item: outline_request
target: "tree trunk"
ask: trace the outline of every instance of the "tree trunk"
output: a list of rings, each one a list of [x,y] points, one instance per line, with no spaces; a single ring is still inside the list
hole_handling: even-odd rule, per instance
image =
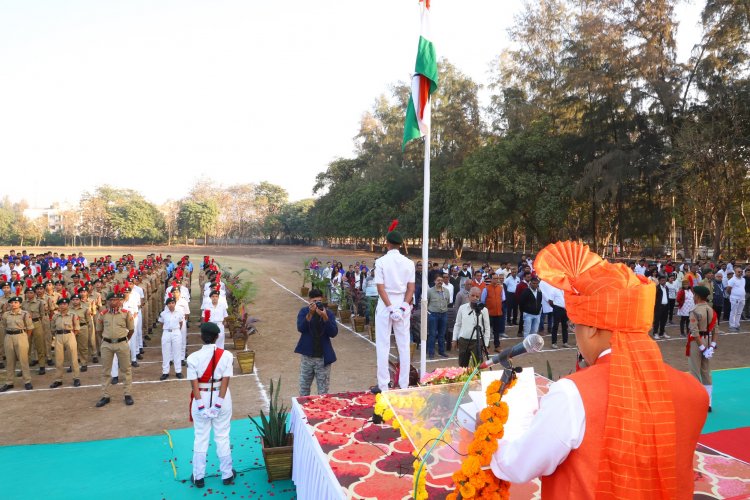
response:
[[[463,247],[463,238],[455,238],[453,239],[454,247],[454,252],[453,252],[456,259],[461,259],[462,255]]]

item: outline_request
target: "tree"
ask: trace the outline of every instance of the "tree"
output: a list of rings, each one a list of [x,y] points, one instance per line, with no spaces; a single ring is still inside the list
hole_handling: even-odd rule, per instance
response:
[[[216,221],[218,215],[218,211],[215,203],[211,200],[203,202],[185,201],[180,207],[177,218],[179,231],[185,238],[187,243],[187,238],[197,238],[202,236],[204,239],[204,244],[208,244],[209,233]]]

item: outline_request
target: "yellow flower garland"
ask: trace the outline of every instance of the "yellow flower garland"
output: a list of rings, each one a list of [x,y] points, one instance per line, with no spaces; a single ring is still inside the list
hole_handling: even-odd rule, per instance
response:
[[[482,498],[504,500],[509,498],[510,483],[499,479],[490,471],[486,471],[481,468],[489,465],[492,457],[498,446],[498,440],[504,436],[504,426],[508,418],[508,405],[500,399],[501,381],[491,383],[486,392],[488,406],[479,414],[483,423],[476,429],[473,439],[468,448],[469,455],[463,460],[461,468],[452,475],[457,490],[447,496],[447,500],[457,500],[459,494],[461,499]],[[515,379],[505,388],[504,392],[511,388],[515,383]]]

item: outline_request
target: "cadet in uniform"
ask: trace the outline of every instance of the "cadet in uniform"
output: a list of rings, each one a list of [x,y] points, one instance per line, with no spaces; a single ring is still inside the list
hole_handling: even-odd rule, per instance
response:
[[[707,287],[700,285],[693,288],[695,304],[694,308],[690,313],[689,331],[686,352],[689,363],[689,371],[705,388],[709,397],[709,412],[712,411],[712,377],[710,367],[710,361],[717,346],[716,340],[717,334],[716,325],[718,319],[714,310],[705,300],[710,296],[710,291]]]
[[[58,300],[58,311],[53,317],[51,324],[52,332],[55,337],[55,364],[56,368],[55,379],[49,388],[56,388],[63,385],[63,366],[65,351],[66,349],[70,356],[74,380],[73,385],[77,387],[80,386],[80,373],[78,359],[78,351],[76,337],[80,330],[79,317],[69,310],[70,299],[66,298],[62,298]]]
[[[28,357],[29,347],[29,338],[33,331],[33,323],[29,313],[21,309],[22,299],[18,296],[14,296],[8,299],[11,309],[3,314],[0,323],[0,327],[5,333],[5,349],[7,360],[6,383],[0,388],[0,392],[4,392],[14,387],[14,381],[16,358],[20,363],[26,391],[32,388]]]
[[[88,302],[84,303],[80,295],[76,294],[71,297],[70,308],[70,312],[78,317],[79,331],[76,338],[77,348],[77,355],[81,363],[80,372],[86,372],[90,356],[89,346],[90,342],[90,330],[93,320]]]
[[[219,302],[220,294],[219,290],[212,290],[209,295],[210,303],[204,309],[204,316],[208,310],[208,317],[207,321],[213,322],[218,326],[220,331],[219,336],[216,342],[217,347],[224,348],[225,338],[224,321],[228,314],[226,306]]]
[[[191,382],[191,419],[194,423],[195,438],[194,443],[192,484],[201,489],[204,485],[207,452],[211,430],[213,429],[217,455],[224,485],[233,484],[236,475],[233,469],[229,435],[232,412],[232,399],[228,386],[233,373],[233,357],[231,353],[216,347],[215,342],[219,333],[217,325],[209,322],[201,324],[201,338],[204,344],[200,350],[191,354],[187,361],[187,377]]]
[[[36,293],[32,287],[26,288],[26,301],[22,304],[22,308],[30,314],[33,322],[33,332],[30,340],[36,352],[36,358],[39,365],[39,375],[45,374],[45,367],[48,359],[44,325],[41,321],[46,314],[46,308],[43,302],[37,299]]]
[[[103,394],[101,399],[96,403],[96,407],[102,407],[110,402],[109,390],[111,383],[110,374],[114,357],[117,356],[120,372],[125,371],[124,398],[126,405],[131,405],[135,402],[130,394],[132,383],[132,369],[129,362],[130,352],[128,341],[134,332],[134,325],[132,315],[120,309],[120,300],[113,292],[107,296],[108,307],[97,315],[96,322],[97,333],[101,334],[103,342],[101,348],[103,371]]]
[[[161,380],[165,380],[169,377],[170,361],[174,364],[175,374],[178,379],[182,379],[182,341],[181,332],[183,324],[185,320],[182,312],[175,309],[176,301],[174,297],[168,297],[165,302],[166,308],[162,311],[158,320],[163,325],[161,341],[163,361]]]
[[[411,303],[415,288],[415,264],[399,252],[399,248],[403,242],[402,234],[395,230],[397,224],[395,220],[386,236],[388,253],[375,262],[375,281],[379,296],[375,317],[376,335],[377,373],[378,386],[372,388],[372,392],[388,391],[390,378],[389,367],[390,341],[391,329],[394,333],[399,354],[400,370],[398,385],[402,388],[408,388],[410,367],[410,331]]]
[[[3,282],[1,286],[4,295],[0,299],[0,318],[4,312],[8,310],[10,306],[8,302],[11,297],[10,290],[10,284],[7,282]],[[4,343],[5,339],[5,330],[2,328],[0,328],[0,369],[5,368],[5,358],[6,360]]]

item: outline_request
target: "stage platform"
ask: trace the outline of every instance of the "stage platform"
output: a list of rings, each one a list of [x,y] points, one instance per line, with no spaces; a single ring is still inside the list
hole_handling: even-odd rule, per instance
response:
[[[301,397],[293,399],[291,421],[292,429],[295,434],[295,449],[293,477],[298,497],[303,500],[336,499],[354,498],[358,499],[399,500],[411,498],[413,479],[413,447],[409,441],[401,439],[399,432],[386,425],[376,425],[369,421],[373,413],[374,397],[370,393],[351,392],[331,395]],[[731,456],[727,449],[713,448],[699,444],[696,450],[694,463],[696,484],[695,499],[750,499],[750,464]],[[427,488],[430,499],[443,499],[452,490],[451,471],[434,471],[434,476],[428,469]],[[715,400],[716,411],[710,415],[706,427],[711,429],[712,419],[727,421],[726,412],[731,412],[734,405],[721,394],[731,395],[744,386],[728,385]],[[522,485],[513,484],[510,498],[520,500],[540,498],[540,482],[536,481]],[[739,375],[750,376],[750,369],[747,373],[737,374],[728,371],[715,373],[715,385],[728,383]],[[540,393],[546,392],[547,379],[537,376],[537,386]],[[711,444],[732,441],[724,439],[712,439]]]

